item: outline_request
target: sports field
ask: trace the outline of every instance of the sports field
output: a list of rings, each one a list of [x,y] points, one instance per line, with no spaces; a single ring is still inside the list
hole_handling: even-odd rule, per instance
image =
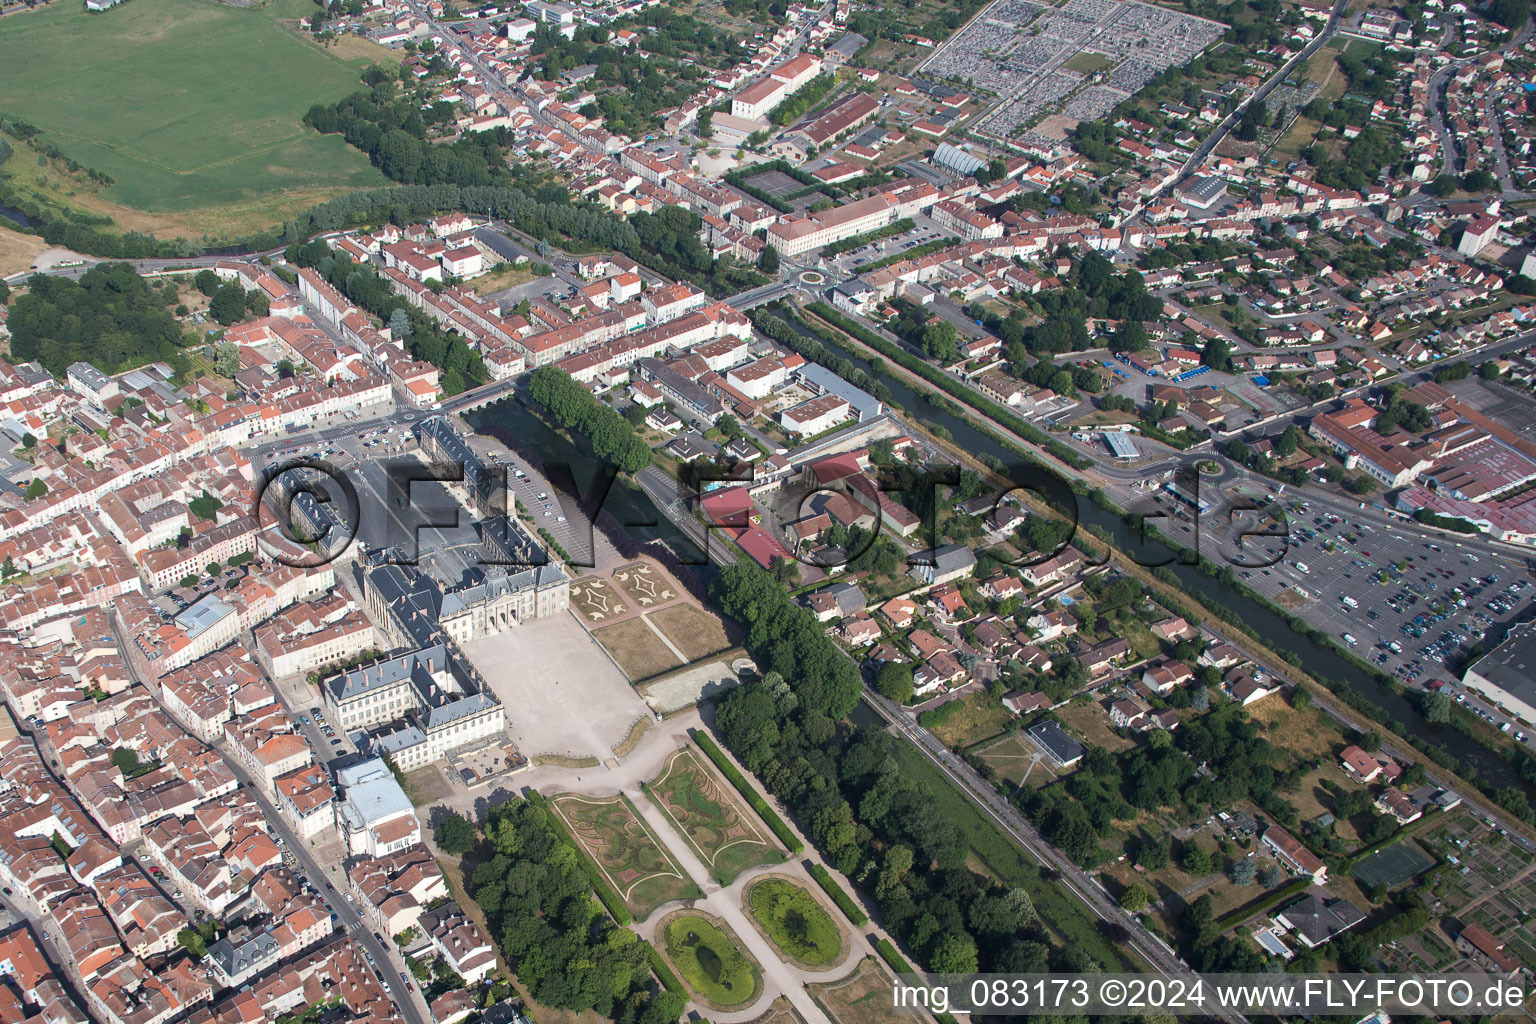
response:
[[[1368,889],[1379,885],[1394,888],[1415,877],[1434,864],[1434,860],[1411,842],[1405,841],[1381,849],[1362,860],[1352,868],[1352,873],[1364,888]]]
[[[31,159],[5,169],[18,185],[65,205],[111,215],[125,228],[216,232],[230,216],[243,222],[226,228],[230,233],[274,225],[304,206],[342,191],[385,184],[386,180],[338,136],[320,136],[299,120],[313,103],[333,101],[363,86],[357,77],[368,59],[352,41],[330,51],[285,26],[315,8],[305,0],[272,0],[251,8],[230,7],[212,0],[130,0],[104,13],[87,15],[79,4],[61,3],[6,18],[0,44],[0,114],[33,123],[68,157],[110,175],[116,184],[99,191],[58,172],[43,174]]]

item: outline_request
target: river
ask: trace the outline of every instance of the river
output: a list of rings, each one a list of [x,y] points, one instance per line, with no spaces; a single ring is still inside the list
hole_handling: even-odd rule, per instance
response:
[[[26,214],[18,210],[0,204],[0,220],[6,220],[19,227],[25,229],[30,227],[32,222]]]

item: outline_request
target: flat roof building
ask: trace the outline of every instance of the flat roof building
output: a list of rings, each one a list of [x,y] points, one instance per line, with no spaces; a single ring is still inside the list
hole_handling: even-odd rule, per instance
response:
[[[1528,723],[1536,723],[1536,623],[1528,622],[1513,626],[1504,642],[1475,663],[1464,675],[1463,685]]]
[[[1063,768],[1071,767],[1079,762],[1084,755],[1084,748],[1054,721],[1046,720],[1027,730],[1029,735],[1051,758],[1056,765]]]

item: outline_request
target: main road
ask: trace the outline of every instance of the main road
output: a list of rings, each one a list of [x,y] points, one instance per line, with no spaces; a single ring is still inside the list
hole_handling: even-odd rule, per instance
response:
[[[215,746],[225,762],[262,809],[269,830],[293,856],[305,875],[355,944],[372,958],[372,967],[387,992],[409,1024],[434,1024],[431,1018],[420,1006],[392,967],[391,950],[378,940],[370,925],[360,916],[353,903],[343,897],[347,882],[340,863],[332,863],[323,868],[309,850],[306,842],[295,833],[232,752],[228,740],[221,739]],[[115,638],[122,649],[127,649],[128,638],[121,634],[114,619],[112,627]],[[131,663],[124,659],[134,682],[144,685]],[[145,687],[147,692],[154,693],[154,687]]]

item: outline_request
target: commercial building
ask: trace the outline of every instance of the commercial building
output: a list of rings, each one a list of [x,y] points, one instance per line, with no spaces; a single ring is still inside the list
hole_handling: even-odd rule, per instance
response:
[[[1526,723],[1536,723],[1536,622],[1526,622],[1514,626],[1501,644],[1470,667],[1464,675],[1463,685]]]
[[[336,809],[336,822],[351,854],[376,858],[383,857],[419,843],[421,839],[420,825],[409,799],[383,760],[376,758],[338,771],[337,778],[344,794]]]

